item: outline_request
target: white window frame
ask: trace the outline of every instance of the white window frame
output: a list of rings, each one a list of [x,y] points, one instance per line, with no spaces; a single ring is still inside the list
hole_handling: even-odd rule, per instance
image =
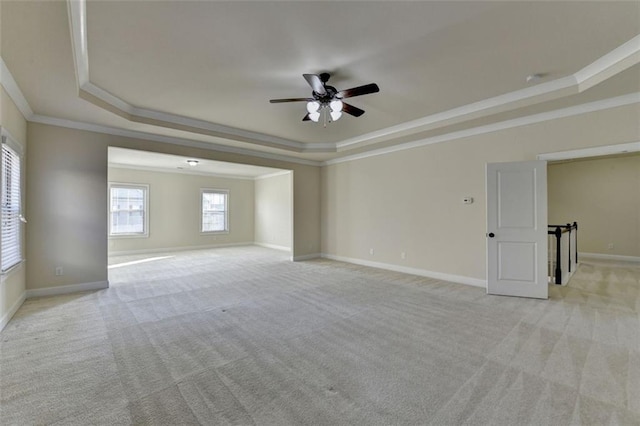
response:
[[[229,204],[230,206],[229,197],[229,190],[225,189],[201,188],[200,191],[200,208],[199,212],[200,220],[200,233],[204,235],[221,234],[229,234]],[[225,194],[225,229],[223,230],[207,231],[203,230],[204,222],[204,210],[203,212],[204,204],[204,195],[205,193]]]
[[[22,145],[15,140],[3,127],[0,133],[1,144],[3,148],[6,146],[12,154],[16,156],[18,160],[18,201],[19,207],[17,227],[17,256],[15,252],[12,257],[17,257],[16,261],[3,268],[4,258],[6,254],[6,247],[4,247],[2,239],[0,237],[0,253],[3,253],[0,257],[0,273],[4,280],[5,276],[20,267],[24,261],[24,240],[23,225],[26,221],[23,216],[24,208],[24,155]],[[4,193],[4,181],[1,181],[0,195],[1,197]],[[0,161],[4,162],[4,155],[0,152]],[[6,171],[3,164],[2,169],[2,174]]]
[[[109,182],[108,189],[108,223],[109,237],[110,239],[129,238],[149,238],[149,218],[150,214],[149,197],[149,184],[131,183]],[[113,187],[117,188],[140,189],[144,190],[144,204],[143,212],[144,216],[143,227],[143,232],[137,233],[113,233],[111,228],[112,224],[112,217],[111,217],[113,210],[111,205],[112,201],[111,192]]]

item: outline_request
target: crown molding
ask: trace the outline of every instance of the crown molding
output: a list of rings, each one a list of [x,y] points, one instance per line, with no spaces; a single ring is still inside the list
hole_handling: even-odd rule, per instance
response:
[[[174,174],[191,175],[226,179],[241,180],[247,180],[252,181],[257,179],[258,177],[245,176],[239,175],[208,172],[186,169],[178,169],[150,166],[143,166],[124,164],[114,163],[108,162],[108,168],[131,170],[147,172],[168,173]]]
[[[135,107],[90,82],[86,22],[86,0],[67,0],[75,72],[80,96],[131,121],[178,129],[297,152],[329,152],[346,151],[358,145],[376,143],[383,139],[413,132],[425,131],[508,110],[582,92],[640,62],[640,34],[572,75],[524,89],[501,95],[339,142],[307,144],[191,118]],[[25,118],[30,121],[64,127],[193,147],[315,166],[340,163],[446,141],[510,128],[639,102],[637,93],[478,127],[394,146],[321,162],[233,147],[79,122],[34,114],[27,101],[5,63],[0,56],[0,82]]]
[[[17,84],[12,74],[6,65],[2,57],[0,55],[0,83],[16,105],[18,109],[27,121],[56,126],[113,135],[161,142],[209,150],[243,155],[306,165],[319,166],[322,162],[263,152],[250,149],[237,148],[213,143],[196,141],[191,140],[122,129],[47,116],[34,113],[24,95]]]
[[[514,119],[441,135],[420,140],[325,161],[318,161],[310,160],[211,143],[191,140],[117,128],[40,115],[34,113],[1,56],[0,59],[0,82],[25,118],[31,122],[131,138],[154,141],[214,151],[230,153],[311,166],[323,166],[341,163],[437,143],[541,122],[566,117],[634,104],[640,102],[640,92],[630,94],[566,108]],[[597,72],[606,72],[606,68],[602,64],[590,74]],[[626,57],[634,56],[633,48],[626,47],[630,52]],[[559,160],[566,158],[544,158],[540,159]],[[554,155],[558,153],[540,154],[544,155]]]
[[[92,83],[89,78],[89,64],[87,34],[86,0],[68,0],[67,5],[76,80],[80,97],[102,108],[110,111],[130,121],[149,124],[234,140],[278,148],[295,152],[314,152],[335,149],[325,144],[309,144],[236,128],[206,121],[148,109],[140,108],[132,105]]]
[[[35,114],[27,121],[43,124],[88,131],[99,133],[138,139],[147,140],[171,144],[213,151],[237,154],[247,156],[298,164],[314,166],[320,166],[321,162],[265,152],[233,147],[211,143],[154,134],[99,125]]]
[[[79,97],[97,106],[122,117],[129,121],[190,132],[205,135],[281,149],[298,153],[331,152],[337,151],[334,143],[315,143],[307,144],[260,133],[230,127],[202,120],[158,111],[135,107],[90,82],[79,85]],[[82,74],[83,70],[76,73]]]
[[[338,149],[342,150],[356,144],[380,142],[382,138],[389,137],[406,132],[420,132],[434,129],[502,112],[513,109],[570,95],[577,93],[577,81],[572,75],[563,78],[483,100],[407,122],[380,130],[345,140],[336,144]]]
[[[633,142],[611,145],[587,148],[575,150],[538,154],[537,157],[538,160],[554,161],[558,161],[582,158],[596,157],[600,156],[640,152],[640,141]]]
[[[76,75],[76,80],[80,88],[89,82],[89,74],[88,49],[86,30],[86,2],[83,0],[69,0],[67,3],[68,18],[70,23],[70,29],[71,45],[74,62],[74,68]]]
[[[637,35],[627,42],[596,60],[574,74],[578,84],[580,93],[640,62],[640,35]]]
[[[257,176],[253,179],[255,180],[259,180],[271,178],[283,175],[286,175],[291,174],[292,170],[283,170],[272,173],[258,176]]]
[[[373,144],[393,137],[435,129],[490,115],[579,93],[640,62],[640,34],[572,75],[483,100],[369,133],[335,143],[305,143],[235,128],[206,121],[148,109],[139,108],[132,105],[90,82],[87,40],[86,0],[68,0],[68,6],[71,37],[79,94],[82,98],[129,120],[133,121],[182,130],[287,150],[300,153],[313,152],[333,153]]]
[[[12,75],[1,56],[0,59],[0,82],[9,96],[13,101],[18,109],[27,120],[34,115],[34,113]]]
[[[518,127],[552,120],[634,104],[640,103],[640,92],[635,93],[551,111],[518,118],[441,135],[397,145],[342,157],[325,161],[321,165],[329,165],[352,161],[399,151],[448,141]]]
[[[640,62],[640,34],[572,75],[547,82],[452,109],[353,138],[337,143],[337,147],[339,151],[356,144],[380,142],[381,138],[409,131],[417,132],[430,130],[514,109],[580,93]]]

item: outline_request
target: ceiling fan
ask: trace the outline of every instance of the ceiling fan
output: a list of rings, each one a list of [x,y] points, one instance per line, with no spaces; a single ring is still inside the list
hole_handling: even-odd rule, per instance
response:
[[[329,121],[337,121],[342,115],[342,113],[346,113],[356,117],[363,115],[366,111],[341,101],[344,99],[379,92],[379,88],[377,84],[373,83],[345,90],[339,91],[334,87],[326,84],[330,77],[330,73],[322,73],[318,75],[314,74],[302,74],[312,89],[312,97],[306,98],[271,99],[269,103],[302,102],[307,102],[307,113],[301,121],[309,121],[318,122],[321,116],[324,115],[325,126],[329,115]]]

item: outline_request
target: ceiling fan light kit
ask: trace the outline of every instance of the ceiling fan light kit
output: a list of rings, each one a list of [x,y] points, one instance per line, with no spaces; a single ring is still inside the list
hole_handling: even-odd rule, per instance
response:
[[[276,99],[269,100],[273,103],[298,102],[307,102],[306,106],[307,114],[303,117],[303,121],[319,122],[321,116],[324,117],[324,126],[327,122],[337,121],[342,117],[343,112],[359,118],[366,111],[343,102],[342,99],[379,92],[379,87],[374,83],[349,89],[342,91],[338,91],[332,86],[326,84],[331,76],[327,73],[322,73],[318,75],[314,74],[302,74],[312,89],[312,98],[298,98]]]
[[[324,114],[326,123],[327,110],[329,112],[330,122],[339,120],[342,116],[343,102],[337,99],[327,103],[321,103],[317,101],[309,101],[307,104],[308,117],[310,121],[319,122],[320,116]]]
[[[315,101],[311,101],[307,103],[307,110],[309,114],[312,114],[318,112],[321,106],[321,105],[319,102]]]

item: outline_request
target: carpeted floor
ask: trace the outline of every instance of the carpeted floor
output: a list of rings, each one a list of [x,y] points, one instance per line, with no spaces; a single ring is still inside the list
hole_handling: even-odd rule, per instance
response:
[[[488,296],[483,289],[325,260],[292,263],[279,251],[255,247],[248,247],[111,258],[109,290],[28,300],[0,336],[0,423],[4,425],[46,424],[75,425],[103,424],[374,425],[489,425],[640,424],[640,265],[581,264],[568,287],[550,286],[550,301]]]

